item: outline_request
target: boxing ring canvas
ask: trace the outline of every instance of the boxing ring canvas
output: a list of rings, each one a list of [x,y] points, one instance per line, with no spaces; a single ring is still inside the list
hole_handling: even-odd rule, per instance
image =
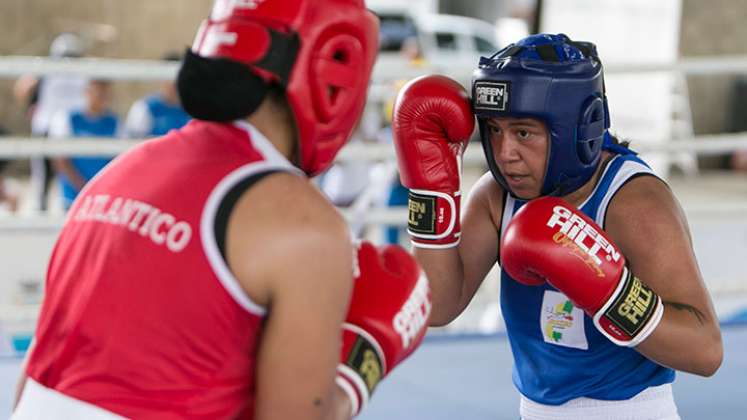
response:
[[[503,333],[488,335],[448,335],[436,334],[428,336],[424,344],[412,357],[383,381],[367,408],[357,419],[364,420],[412,420],[416,419],[441,420],[515,420],[519,418],[518,409],[519,395],[511,382],[511,357],[508,341]],[[747,404],[744,379],[747,372],[747,310],[740,315],[721,324],[725,351],[723,365],[712,378],[703,378],[688,374],[678,373],[673,388],[681,419],[718,420],[747,418]],[[0,418],[7,418],[10,413],[14,386],[20,369],[21,359],[17,357],[0,357]]]

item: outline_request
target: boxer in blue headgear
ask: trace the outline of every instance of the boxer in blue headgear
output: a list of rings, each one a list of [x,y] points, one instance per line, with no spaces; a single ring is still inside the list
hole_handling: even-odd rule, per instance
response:
[[[433,298],[430,325],[441,326],[460,316],[495,263],[501,264],[500,306],[514,360],[513,381],[521,395],[521,419],[679,419],[671,388],[675,369],[706,376],[712,375],[719,367],[723,352],[717,318],[697,265],[684,214],[671,191],[640,158],[609,134],[610,123],[601,63],[593,43],[573,41],[564,35],[532,35],[482,60],[474,74],[471,99],[459,83],[442,76],[424,76],[408,83],[400,92],[394,108],[392,128],[402,184],[410,189],[408,226],[416,256],[428,275]],[[466,201],[461,199],[461,155],[474,129],[475,114],[490,169],[474,184]]]
[[[603,69],[594,44],[586,42],[573,42],[565,35],[540,34],[531,36],[507,47],[488,58],[481,57],[478,69],[474,72],[472,89],[474,110],[477,117],[487,161],[495,179],[511,193],[510,188],[495,161],[486,123],[488,118],[513,117],[531,117],[540,119],[546,123],[550,138],[549,149],[544,182],[541,191],[542,195],[564,195],[577,189],[590,179],[599,163],[604,136],[610,125],[608,106],[604,88]]]

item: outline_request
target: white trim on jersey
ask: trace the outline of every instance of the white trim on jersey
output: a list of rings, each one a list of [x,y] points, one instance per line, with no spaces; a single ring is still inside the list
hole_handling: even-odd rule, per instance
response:
[[[257,128],[245,121],[239,120],[234,122],[235,126],[247,132],[252,143],[265,158],[267,161],[281,165],[288,171],[297,173],[302,175],[304,173],[301,170],[291,164],[275,147]]]
[[[223,178],[214,188],[205,204],[200,223],[201,241],[209,263],[220,282],[225,289],[239,305],[249,312],[259,316],[265,316],[266,308],[255,303],[245,292],[229,268],[219,249],[215,236],[214,227],[217,212],[226,194],[238,183],[256,174],[273,170],[280,170],[293,173],[302,173],[274,148],[274,146],[258,130],[248,123],[236,121],[234,125],[247,132],[248,138],[261,154],[265,157],[264,161],[247,164],[236,169]]]
[[[51,420],[76,419],[99,420],[116,420],[125,418],[107,410],[84,401],[73,398],[58,391],[44,386],[29,377],[25,384],[21,398],[15,410],[9,420],[35,420],[40,419]]]
[[[633,176],[641,173],[650,174],[656,176],[652,170],[646,166],[638,162],[632,161],[626,161],[621,166],[611,183],[608,189],[608,193],[603,197],[596,214],[595,220],[599,225],[600,227],[604,227],[606,213],[609,203],[619,188]]]
[[[592,197],[594,197],[602,183],[606,174],[612,166],[615,160],[619,159],[621,155],[617,155],[608,162],[603,170],[602,174],[598,178],[596,184],[591,192],[584,200],[581,204],[576,207],[581,210],[588,202]]]
[[[505,195],[506,199],[504,205],[503,212],[501,216],[502,220],[501,225],[501,229],[500,234],[503,235],[507,229],[509,223],[514,216],[514,212],[515,200],[507,191]]]

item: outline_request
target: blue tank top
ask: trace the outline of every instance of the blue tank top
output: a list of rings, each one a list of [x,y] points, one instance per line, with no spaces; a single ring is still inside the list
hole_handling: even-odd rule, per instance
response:
[[[596,329],[591,318],[578,308],[563,294],[549,284],[541,286],[524,286],[502,271],[501,276],[501,307],[514,359],[512,379],[516,387],[525,397],[543,404],[558,405],[575,398],[582,397],[606,400],[621,400],[631,398],[646,388],[673,382],[675,375],[674,371],[651,361],[633,349],[615,345]],[[609,162],[593,192],[579,208],[604,228],[606,209],[614,194],[631,178],[642,175],[655,176],[648,166],[631,152],[617,155]],[[502,232],[516,212],[525,202],[506,195],[502,219]]]
[[[70,113],[70,128],[72,137],[113,137],[117,134],[118,120],[116,115],[109,112],[97,117],[90,117],[81,111],[77,110]],[[75,169],[85,180],[89,180],[108,164],[111,158],[107,157],[102,157],[71,157],[70,162]],[[60,175],[60,181],[63,198],[63,204],[66,209],[69,208],[79,191],[68,181],[64,175]]]
[[[182,127],[192,118],[185,112],[181,106],[167,103],[162,99],[160,95],[155,94],[145,98],[145,102],[149,110],[152,117],[152,127],[149,136],[160,136],[165,134],[172,129],[177,129]]]

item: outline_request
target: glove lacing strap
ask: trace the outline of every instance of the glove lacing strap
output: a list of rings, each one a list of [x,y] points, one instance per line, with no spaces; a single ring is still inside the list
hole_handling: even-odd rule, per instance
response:
[[[626,265],[616,288],[607,301],[596,313],[593,318],[593,322],[599,331],[615,344],[626,347],[633,347],[638,345],[654,331],[663,317],[664,307],[660,297],[636,277],[632,273]]]
[[[413,239],[413,246],[424,248],[449,248],[459,245],[461,232],[454,232],[460,215],[458,213],[459,207],[457,200],[461,200],[461,192],[457,191],[451,194],[435,191],[416,189],[410,189],[408,203],[409,210],[408,223],[408,232]],[[437,229],[438,210],[445,205],[448,209],[450,219],[446,228],[440,234]],[[455,238],[451,241],[439,242],[451,236]]]
[[[351,402],[352,417],[364,410],[376,386],[387,372],[386,361],[383,350],[377,340],[370,334],[360,327],[346,322],[342,325],[344,333],[348,333],[356,337],[352,348],[343,363],[338,364],[336,382],[348,396]]]

